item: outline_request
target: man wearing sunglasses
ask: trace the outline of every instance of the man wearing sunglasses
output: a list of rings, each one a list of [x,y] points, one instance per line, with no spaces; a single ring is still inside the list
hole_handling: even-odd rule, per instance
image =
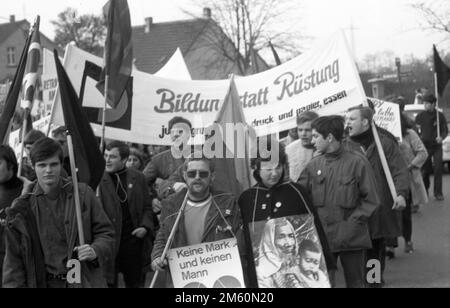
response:
[[[214,179],[214,163],[210,160],[203,156],[202,152],[191,154],[192,157],[186,159],[183,166],[183,176],[188,188],[184,189],[177,193],[162,201],[161,228],[157,235],[152,253],[152,266],[154,270],[165,270],[167,263],[166,259],[162,260],[161,257],[176,219],[187,193],[187,203],[176,230],[174,239],[170,248],[175,248],[189,246],[202,243],[217,241],[235,236],[240,229],[241,223],[241,216],[235,199],[233,195],[229,193],[223,193],[211,190],[211,186]],[[169,275],[165,278],[171,286]]]

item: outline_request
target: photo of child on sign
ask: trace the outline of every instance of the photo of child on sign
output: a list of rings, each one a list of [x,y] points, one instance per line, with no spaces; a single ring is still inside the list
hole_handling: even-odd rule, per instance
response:
[[[252,223],[250,227],[252,243],[259,288],[329,288],[330,284],[327,272],[322,250],[314,224],[312,216],[308,215],[297,215]]]

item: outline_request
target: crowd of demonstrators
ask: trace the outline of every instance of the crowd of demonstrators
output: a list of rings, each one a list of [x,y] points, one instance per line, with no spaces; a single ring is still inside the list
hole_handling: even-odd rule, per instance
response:
[[[250,161],[257,184],[238,195],[216,189],[214,161],[187,148],[183,157],[173,157],[172,148],[156,154],[148,147],[111,140],[107,143],[105,153],[106,166],[97,194],[80,182],[80,188],[86,244],[78,247],[72,185],[68,158],[66,128],[61,126],[52,132],[53,140],[36,131],[31,131],[25,138],[24,178],[17,178],[17,164],[13,151],[4,145],[0,149],[0,205],[2,226],[0,230],[0,256],[3,267],[3,282],[5,287],[73,287],[67,281],[66,260],[77,258],[82,262],[82,287],[118,287],[121,272],[126,287],[134,288],[143,287],[147,270],[167,271],[167,259],[162,259],[162,254],[185,197],[187,202],[170,248],[174,248],[237,237],[246,287],[323,287],[327,271],[330,284],[334,287],[338,259],[342,265],[346,287],[379,287],[383,285],[386,253],[392,254],[398,237],[403,236],[407,254],[413,251],[411,210],[428,202],[429,176],[432,172],[431,158],[434,164],[436,200],[442,199],[442,151],[442,141],[447,135],[446,119],[440,112],[440,139],[437,135],[435,101],[432,96],[424,95],[426,110],[417,116],[417,126],[403,115],[401,124],[403,140],[399,143],[387,130],[377,129],[398,196],[391,195],[372,130],[373,110],[367,107],[350,108],[346,121],[340,116],[319,117],[312,111],[297,116],[297,126],[286,140],[268,145],[278,148],[276,163],[259,153]],[[182,117],[175,117],[169,123],[170,135],[173,145],[179,145],[181,140],[190,137],[191,123]],[[317,240],[301,239],[291,217],[309,214],[317,234]],[[379,260],[381,267],[381,281],[369,284],[366,279],[367,262],[372,259]],[[173,286],[169,274],[163,280],[167,287]],[[259,232],[257,242],[252,242],[255,231]],[[263,228],[253,229],[258,222],[264,224]]]
[[[429,93],[422,97],[425,106],[425,110],[417,115],[415,120],[420,137],[424,144],[429,155],[428,158],[423,166],[423,179],[427,192],[429,191],[430,183],[430,175],[434,174],[434,196],[437,200],[442,201],[444,200],[442,188],[443,160],[442,159],[443,154],[442,147],[442,142],[447,137],[448,133],[447,121],[443,113],[436,110],[436,105],[437,99],[433,94]]]

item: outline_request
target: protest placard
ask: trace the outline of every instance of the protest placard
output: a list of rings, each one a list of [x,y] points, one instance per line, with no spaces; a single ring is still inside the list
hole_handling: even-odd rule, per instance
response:
[[[252,244],[258,282],[259,288],[331,288],[321,244],[314,223],[314,219],[312,215],[294,215],[292,216],[254,222],[249,224],[250,235]]]
[[[368,98],[374,103],[375,112],[373,120],[375,121],[376,125],[390,132],[396,137],[398,141],[402,141],[401,123],[400,116],[400,109],[398,104],[390,102],[383,101],[378,99]]]
[[[175,288],[245,288],[242,269],[236,238],[225,239],[225,240],[178,248],[169,250],[168,257],[170,271]]]

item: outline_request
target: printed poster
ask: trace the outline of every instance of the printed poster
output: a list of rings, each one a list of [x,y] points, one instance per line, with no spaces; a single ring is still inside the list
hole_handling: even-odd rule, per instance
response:
[[[313,215],[297,215],[292,216],[250,223],[249,227],[259,288],[331,288],[323,253],[319,238],[314,223]]]
[[[168,254],[169,266],[173,282],[175,288],[245,288],[241,263],[236,238],[231,238],[224,240],[179,248],[171,249]]]

